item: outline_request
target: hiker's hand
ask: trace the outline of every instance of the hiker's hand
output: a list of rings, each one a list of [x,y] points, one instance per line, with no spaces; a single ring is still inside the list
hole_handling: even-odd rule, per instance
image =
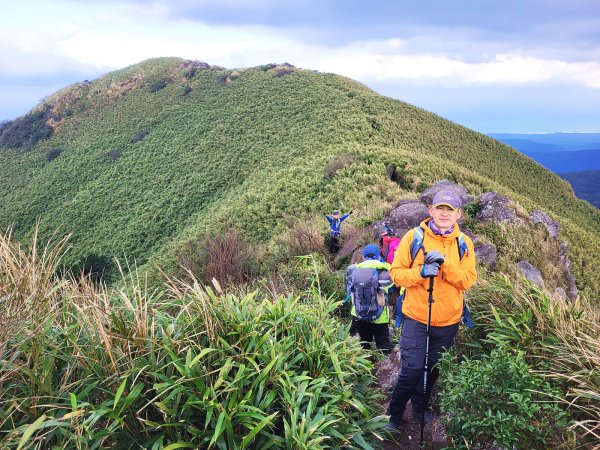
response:
[[[434,250],[434,251],[427,252],[424,259],[424,263],[427,264],[437,263],[439,265],[443,264],[445,260],[445,257],[439,252]]]
[[[439,269],[439,264],[437,263],[433,263],[429,264],[426,264],[422,267],[421,272],[421,276],[424,278],[437,276]]]
[[[352,210],[348,213],[350,215],[354,212]]]

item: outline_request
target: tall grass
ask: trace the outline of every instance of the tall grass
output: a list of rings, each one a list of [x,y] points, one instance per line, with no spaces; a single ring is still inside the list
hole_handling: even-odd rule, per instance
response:
[[[315,290],[300,296],[278,297],[263,296],[256,292],[244,295],[225,294],[202,286],[194,279],[169,280],[164,290],[147,291],[144,279],[131,267],[118,288],[112,291],[84,280],[66,282],[50,275],[33,278],[41,269],[52,274],[62,246],[50,249],[46,254],[58,257],[37,258],[34,252],[20,254],[7,234],[3,242],[2,267],[31,267],[29,281],[9,284],[10,276],[3,273],[3,295],[11,296],[18,286],[29,285],[27,292],[54,292],[51,303],[47,295],[27,296],[31,308],[28,321],[22,320],[0,349],[0,447],[10,449],[33,448],[136,448],[165,449],[184,448],[259,449],[372,448],[380,438],[375,430],[381,426],[375,410],[378,394],[373,389],[372,364],[355,340],[347,338],[347,329],[331,317],[332,301]]]
[[[68,285],[68,280],[59,280],[55,275],[55,270],[58,266],[66,244],[68,236],[51,243],[40,249],[37,240],[37,225],[30,247],[26,247],[12,240],[12,232],[10,228],[4,233],[0,233],[0,349],[4,346],[7,340],[19,332],[21,328],[28,326],[36,326],[35,318],[52,307],[61,294],[61,290]]]

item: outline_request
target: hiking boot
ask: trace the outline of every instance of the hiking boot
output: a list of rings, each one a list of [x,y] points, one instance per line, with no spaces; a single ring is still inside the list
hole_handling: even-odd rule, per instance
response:
[[[391,420],[383,427],[383,430],[389,433],[389,434],[393,434],[400,433],[403,429],[403,420],[398,421],[389,419]]]
[[[433,420],[434,416],[431,410],[427,409],[425,412],[425,423],[429,423]],[[421,411],[415,410],[413,410],[412,417],[416,420],[421,421]]]

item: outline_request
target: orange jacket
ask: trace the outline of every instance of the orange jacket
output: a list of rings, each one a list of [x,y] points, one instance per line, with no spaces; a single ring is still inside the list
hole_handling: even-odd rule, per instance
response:
[[[445,256],[445,261],[440,268],[438,275],[434,278],[433,293],[434,304],[432,304],[431,321],[431,326],[446,326],[460,322],[463,310],[463,291],[469,288],[475,283],[477,276],[475,266],[475,259],[473,243],[468,236],[464,237],[468,248],[461,261],[459,254],[457,238],[460,232],[458,225],[454,228],[453,232],[447,235],[435,235],[426,224],[431,219],[425,219],[420,225],[424,231],[423,244],[425,251],[431,251],[436,250]],[[428,309],[428,295],[429,279],[422,277],[420,273],[424,262],[424,251],[419,251],[411,267],[410,248],[413,240],[414,228],[404,235],[396,252],[390,270],[390,274],[395,285],[405,287],[406,291],[403,303],[402,313],[407,316],[422,323],[427,323]]]

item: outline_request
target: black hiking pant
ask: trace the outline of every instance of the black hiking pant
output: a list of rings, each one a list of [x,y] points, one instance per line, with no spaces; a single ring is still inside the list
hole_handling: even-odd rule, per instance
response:
[[[330,235],[329,240],[329,250],[331,254],[337,254],[339,250],[339,235]]]
[[[451,346],[458,329],[458,323],[453,325],[441,327],[430,327],[427,392],[423,397],[424,367],[427,334],[426,325],[404,316],[400,340],[401,360],[401,369],[392,393],[388,411],[391,422],[401,422],[408,400],[411,399],[413,411],[418,412],[427,407],[432,390],[439,375],[439,370],[435,366],[444,351]]]
[[[386,354],[390,353],[392,349],[389,334],[389,328],[387,323],[378,324],[352,317],[352,322],[350,330],[350,335],[358,334],[361,340],[361,346],[365,349],[370,349],[374,339],[377,348]]]

